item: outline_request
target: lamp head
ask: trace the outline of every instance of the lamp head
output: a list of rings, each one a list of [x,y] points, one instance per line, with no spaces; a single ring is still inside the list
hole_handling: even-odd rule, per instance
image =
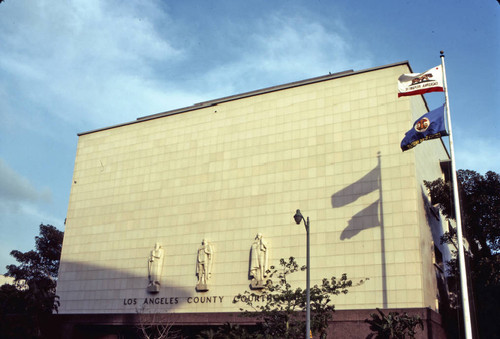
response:
[[[295,216],[294,214],[294,219],[297,225],[300,225],[301,221],[302,221],[303,217],[299,209],[297,209],[296,212]]]

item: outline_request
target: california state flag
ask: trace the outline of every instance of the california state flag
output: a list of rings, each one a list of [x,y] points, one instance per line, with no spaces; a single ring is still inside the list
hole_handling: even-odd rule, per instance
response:
[[[399,77],[398,82],[398,97],[405,96],[409,96],[422,94],[432,92],[443,92],[443,81],[442,66],[440,65],[420,74],[416,73],[404,74]]]

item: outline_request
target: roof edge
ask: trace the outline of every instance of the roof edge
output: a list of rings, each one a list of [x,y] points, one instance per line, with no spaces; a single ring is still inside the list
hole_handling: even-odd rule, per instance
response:
[[[412,73],[412,70],[408,60],[365,69],[357,71],[349,70],[302,80],[274,86],[233,95],[211,100],[195,103],[194,105],[167,111],[145,116],[139,117],[134,121],[123,123],[76,134],[79,136],[119,127],[173,115],[187,112],[207,107],[216,106],[217,104],[240,99],[287,89],[330,80],[364,73],[402,65],[407,65]]]

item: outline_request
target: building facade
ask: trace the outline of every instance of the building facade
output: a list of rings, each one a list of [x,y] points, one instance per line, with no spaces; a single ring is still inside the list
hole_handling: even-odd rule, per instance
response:
[[[295,225],[293,216],[298,208],[311,220],[311,284],[319,284],[324,277],[347,275],[354,281],[369,278],[366,282],[334,300],[337,311],[331,333],[369,333],[363,321],[375,308],[404,310],[423,315],[427,326],[421,337],[438,337],[442,331],[439,326],[439,301],[445,290],[438,282],[443,279],[442,261],[449,258],[449,252],[439,244],[439,237],[448,227],[429,202],[423,181],[443,177],[440,161],[450,159],[441,139],[428,141],[402,154],[399,143],[414,121],[429,110],[423,96],[397,98],[397,76],[412,71],[407,61],[370,69],[338,73],[200,103],[190,107],[143,117],[129,123],[79,134],[57,289],[60,299],[59,318],[64,325],[64,336],[73,337],[94,331],[115,335],[121,327],[133,325],[140,313],[159,314],[177,324],[199,326],[249,321],[238,317],[240,305],[233,303],[234,296],[252,288],[257,293],[262,287],[266,268],[292,256],[302,265],[306,262],[306,237],[304,227]],[[293,286],[305,287],[305,274],[297,273],[291,277]]]

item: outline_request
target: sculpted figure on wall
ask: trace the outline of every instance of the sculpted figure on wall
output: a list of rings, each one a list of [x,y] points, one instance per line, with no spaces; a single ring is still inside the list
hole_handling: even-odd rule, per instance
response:
[[[204,238],[201,245],[198,249],[197,256],[197,260],[196,273],[198,277],[198,281],[196,287],[196,291],[208,291],[208,287],[207,282],[211,278],[213,251],[211,244]]]
[[[156,242],[154,249],[150,253],[148,261],[148,275],[149,283],[147,289],[148,292],[153,293],[158,293],[160,289],[160,282],[161,274],[163,263],[163,259],[164,251],[160,244]]]
[[[263,235],[259,232],[256,236],[251,248],[250,276],[252,277],[251,287],[255,289],[261,289],[265,287],[265,283],[264,279],[267,275],[266,271],[268,270],[268,246],[267,242],[263,239]]]

